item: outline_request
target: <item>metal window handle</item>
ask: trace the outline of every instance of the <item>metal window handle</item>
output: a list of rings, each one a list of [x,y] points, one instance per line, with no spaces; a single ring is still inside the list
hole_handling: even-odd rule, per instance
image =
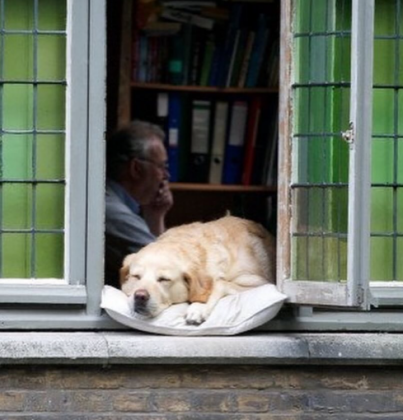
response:
[[[341,133],[343,140],[350,144],[352,144],[354,141],[354,127],[353,122],[350,122],[348,130],[344,131]]]

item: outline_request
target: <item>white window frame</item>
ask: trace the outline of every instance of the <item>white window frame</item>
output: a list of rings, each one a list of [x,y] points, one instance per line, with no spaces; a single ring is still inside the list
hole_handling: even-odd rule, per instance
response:
[[[54,328],[95,327],[105,322],[101,316],[100,302],[103,283],[104,223],[104,160],[106,53],[106,7],[105,0],[67,0],[67,54],[66,67],[67,88],[66,99],[66,183],[65,216],[65,266],[64,279],[1,279],[0,284],[0,328],[16,327],[21,328]]]
[[[370,172],[372,124],[372,82],[373,60],[374,0],[362,1],[352,0],[351,92],[350,105],[350,127],[346,127],[345,135],[350,147],[348,230],[348,260],[346,282],[340,283],[333,282],[305,281],[290,278],[291,266],[291,200],[290,185],[291,181],[292,131],[292,56],[292,32],[293,0],[282,1],[282,22],[281,37],[282,41],[280,61],[283,65],[280,76],[280,93],[279,156],[280,166],[278,208],[279,219],[278,238],[278,283],[280,288],[289,298],[289,302],[323,306],[340,306],[367,309],[376,302],[372,296],[369,285],[370,199]]]

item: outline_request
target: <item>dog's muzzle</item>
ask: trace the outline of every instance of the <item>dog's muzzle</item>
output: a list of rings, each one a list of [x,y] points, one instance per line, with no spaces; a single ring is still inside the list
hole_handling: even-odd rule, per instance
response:
[[[143,315],[150,316],[150,314],[147,308],[147,305],[149,301],[150,297],[149,292],[143,289],[140,289],[135,292],[133,297],[134,301],[134,311],[139,314]]]

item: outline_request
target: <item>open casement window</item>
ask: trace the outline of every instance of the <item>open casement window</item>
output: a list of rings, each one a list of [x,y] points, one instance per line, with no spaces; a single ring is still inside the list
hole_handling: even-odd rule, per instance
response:
[[[378,303],[370,284],[370,280],[403,280],[402,259],[398,258],[403,228],[399,208],[402,203],[399,170],[403,173],[398,157],[401,150],[401,127],[402,97],[400,89],[403,61],[398,58],[402,51],[401,32],[401,1],[328,0],[324,1],[300,0],[282,2],[282,87],[280,109],[280,140],[278,278],[281,290],[288,295],[291,302],[314,305],[360,307],[366,309]],[[383,56],[379,76],[387,77],[378,85],[373,85],[373,52],[378,41],[375,53]],[[382,9],[384,13],[377,13],[375,28],[386,29],[388,33],[374,33],[374,7]],[[372,117],[372,94],[380,100],[374,100],[374,121]],[[378,119],[380,134],[372,133],[372,125],[376,129]]]
[[[74,326],[75,321],[93,325],[100,314],[99,303],[102,286],[103,230],[103,164],[105,50],[105,6],[103,0],[0,0],[0,284],[0,324],[2,328],[19,327],[25,328]]]

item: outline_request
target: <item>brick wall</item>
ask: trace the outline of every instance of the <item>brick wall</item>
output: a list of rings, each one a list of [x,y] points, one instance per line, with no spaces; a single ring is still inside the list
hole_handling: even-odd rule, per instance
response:
[[[15,420],[88,420],[159,419],[182,420],[189,419],[202,420],[286,420],[351,420],[366,419],[403,420],[403,368],[312,367],[306,368],[254,366],[172,366],[64,367],[3,367],[0,371],[0,420]]]

